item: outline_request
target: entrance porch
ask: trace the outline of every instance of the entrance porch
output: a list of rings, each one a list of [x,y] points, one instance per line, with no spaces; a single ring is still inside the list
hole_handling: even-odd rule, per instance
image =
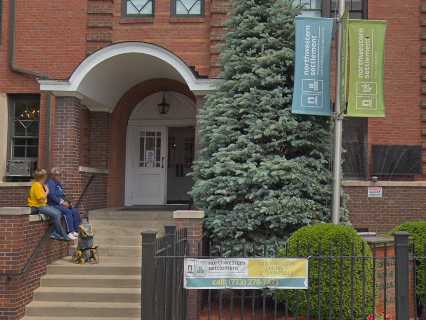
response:
[[[198,148],[196,115],[205,94],[214,88],[211,80],[199,78],[181,59],[163,48],[148,43],[118,43],[102,49],[85,59],[67,81],[40,80],[40,88],[53,96],[49,128],[52,138],[47,147],[50,155],[45,167],[60,167],[63,172],[63,183],[72,200],[77,201],[83,192],[82,204],[85,209],[146,205],[191,204],[191,198],[188,193],[192,187],[191,170]]]

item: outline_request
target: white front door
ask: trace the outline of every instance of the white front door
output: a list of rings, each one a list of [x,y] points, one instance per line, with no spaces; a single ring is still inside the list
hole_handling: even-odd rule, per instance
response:
[[[167,149],[167,132],[166,127],[145,127],[129,126],[127,134],[126,180],[125,201],[125,205],[157,205],[166,203],[166,179],[167,161],[166,157]]]

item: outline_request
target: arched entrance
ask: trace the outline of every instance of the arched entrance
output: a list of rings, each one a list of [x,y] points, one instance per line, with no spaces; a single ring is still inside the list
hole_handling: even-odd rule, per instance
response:
[[[137,42],[125,42],[111,45],[96,52],[84,59],[67,80],[40,80],[40,89],[51,93],[62,99],[56,112],[66,116],[73,110],[77,124],[79,112],[88,113],[89,125],[96,122],[91,119],[105,119],[109,122],[102,134],[102,149],[97,140],[97,130],[93,126],[87,129],[80,128],[79,136],[75,140],[77,144],[84,140],[89,140],[89,150],[75,146],[67,171],[70,183],[82,189],[85,183],[78,174],[81,166],[95,167],[97,156],[102,155],[107,165],[107,170],[105,194],[106,206],[113,207],[136,204],[163,204],[169,202],[187,201],[186,193],[187,187],[181,188],[182,194],[174,193],[175,188],[169,187],[177,184],[168,173],[173,171],[178,178],[186,177],[187,165],[191,159],[185,160],[181,149],[175,164],[171,162],[169,146],[170,137],[182,141],[189,141],[196,127],[195,113],[202,96],[215,88],[212,80],[197,77],[184,61],[166,49],[152,44]],[[171,109],[167,114],[158,114],[158,105],[161,101],[164,92]],[[161,174],[161,180],[152,181],[157,165],[167,167]],[[155,143],[152,149],[150,135],[160,138],[159,149]],[[134,161],[140,164],[131,167],[127,160],[129,156],[134,156]],[[139,181],[127,184],[128,177],[139,176]],[[188,142],[185,147],[196,149],[196,142]],[[66,139],[66,135],[78,133],[64,130],[64,136],[59,139]],[[178,182],[180,186],[188,184],[187,180]],[[136,131],[128,132],[130,127],[138,127]],[[145,149],[140,149],[142,135]],[[86,132],[90,132],[90,138],[85,139]],[[134,152],[129,155],[127,145]],[[138,173],[142,165],[146,170]],[[63,124],[56,124],[59,129]],[[137,194],[138,190],[146,192]],[[62,145],[59,140],[55,144]],[[58,120],[64,119],[58,115]],[[97,153],[100,148],[102,153]],[[153,131],[148,129],[157,128]]]
[[[142,100],[134,109],[130,116],[127,127],[126,150],[125,197],[125,205],[160,205],[168,203],[185,203],[191,201],[188,193],[191,189],[192,181],[191,177],[187,175],[191,170],[195,149],[195,124],[196,106],[193,100],[183,94],[172,91],[163,91],[151,95]]]

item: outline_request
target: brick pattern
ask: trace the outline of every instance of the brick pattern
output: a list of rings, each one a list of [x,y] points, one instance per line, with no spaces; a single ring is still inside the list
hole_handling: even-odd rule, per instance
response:
[[[71,201],[76,201],[80,193],[82,183],[78,168],[80,164],[80,128],[81,112],[82,108],[78,99],[71,97],[58,97],[56,100],[55,128],[56,126],[55,139],[52,146],[54,156],[54,166],[61,168],[62,174],[62,181],[68,197]]]
[[[211,4],[210,29],[210,77],[217,77],[220,72],[220,66],[219,61],[220,51],[223,41],[224,36],[226,32],[224,25],[228,17],[228,15],[231,9],[231,2],[227,0],[213,0]]]
[[[112,43],[113,25],[113,0],[89,0],[88,2],[87,13],[88,17],[87,21],[86,50],[86,54],[89,55],[95,51],[108,45]]]
[[[17,207],[26,206],[28,191],[29,187],[0,187],[0,207]]]
[[[46,273],[47,265],[55,260],[67,255],[68,251],[68,245],[63,242],[49,240],[41,252],[35,259],[31,265],[28,272],[21,277],[10,280],[4,278],[0,278],[0,320],[13,320],[20,319],[25,314],[25,305],[31,301],[33,292],[40,285],[40,277]],[[9,272],[20,272],[39,241],[42,238],[48,227],[48,222],[30,222],[28,215],[20,215],[18,216],[0,216],[0,273]]]
[[[420,1],[416,0],[406,0],[402,2],[398,0],[389,0],[385,1],[375,0],[369,0],[368,15],[370,19],[382,19],[387,21],[388,25],[385,46],[385,96],[386,118],[370,118],[368,128],[368,144],[395,144],[418,145],[422,144],[421,129],[421,110],[420,106],[421,96],[421,69],[419,65],[420,59],[420,11],[419,7]]]
[[[193,256],[197,256],[200,254],[198,250],[201,249],[198,245],[202,242],[203,234],[203,219],[175,219],[176,229],[187,229],[188,251],[188,255]],[[200,311],[201,307],[201,298],[199,290],[189,290],[187,298],[187,320],[199,320]]]
[[[60,167],[63,174],[62,182],[66,191],[67,196],[74,203],[78,201],[92,174],[79,172],[79,166],[88,166],[107,170],[109,162],[111,131],[110,121],[111,115],[105,112],[91,112],[85,107],[81,105],[78,99],[70,97],[57,97],[55,117],[56,117],[55,143],[53,147],[55,166]],[[83,211],[105,207],[107,206],[107,175],[95,175],[94,179],[89,186],[81,202],[80,210]]]
[[[369,231],[376,232],[387,232],[396,226],[406,221],[419,220],[426,219],[426,200],[425,202],[426,191],[426,187],[383,187],[383,198],[368,198],[367,193],[367,187],[345,187],[345,190],[349,196],[348,207],[350,214],[350,220],[354,227],[359,228],[368,228]]]
[[[422,85],[421,89],[422,97],[420,104],[421,108],[421,114],[422,128],[421,132],[422,136],[422,145],[423,153],[422,151],[423,169],[423,175],[426,175],[426,114],[426,1],[421,1],[421,12],[420,21],[421,31],[420,35],[421,41],[421,46],[420,50],[421,54],[420,64]]]

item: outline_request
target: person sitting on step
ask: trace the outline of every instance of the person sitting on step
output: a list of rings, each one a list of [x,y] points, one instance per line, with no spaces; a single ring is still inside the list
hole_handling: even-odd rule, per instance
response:
[[[47,173],[45,169],[40,169],[35,171],[34,178],[29,192],[27,201],[28,205],[31,209],[31,214],[43,214],[49,217],[53,224],[53,230],[50,235],[51,239],[68,241],[72,240],[66,233],[61,224],[61,219],[62,215],[60,211],[52,206],[48,206],[47,199],[49,192],[49,188],[45,185],[47,177]]]
[[[72,207],[71,202],[67,200],[65,196],[65,192],[60,180],[61,178],[61,171],[57,167],[50,169],[50,177],[47,181],[47,186],[51,191],[47,197],[49,205],[54,207],[61,211],[64,216],[65,220],[65,224],[67,229],[68,235],[71,239],[78,239],[78,233],[81,222],[80,213],[77,209]]]
[[[63,215],[65,220],[68,236],[72,239],[78,239],[78,233],[81,222],[80,214],[78,209],[72,207],[71,203],[66,199],[64,189],[60,181],[61,173],[59,168],[55,167],[51,169],[51,173],[50,177],[47,182],[47,185],[50,191],[48,195],[48,204],[54,207],[60,211]]]

